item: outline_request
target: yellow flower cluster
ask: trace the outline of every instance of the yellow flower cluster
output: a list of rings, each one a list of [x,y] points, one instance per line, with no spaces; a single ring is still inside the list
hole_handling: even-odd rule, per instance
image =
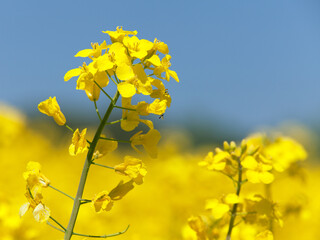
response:
[[[203,161],[199,162],[199,165],[205,167],[209,170],[221,172],[230,177],[235,177],[238,173],[239,166],[241,166],[241,172],[244,173],[248,181],[252,183],[259,183],[270,184],[274,179],[274,172],[282,172],[288,169],[294,162],[305,160],[307,156],[305,149],[293,139],[286,137],[278,137],[273,143],[262,134],[255,134],[243,140],[240,146],[236,146],[235,142],[228,143],[224,141],[224,149],[217,148],[215,149],[216,153],[209,152]]]
[[[74,235],[78,235],[73,231],[79,210],[81,205],[90,202],[96,212],[112,210],[113,202],[119,200],[137,185],[142,184],[147,171],[144,163],[139,159],[128,155],[124,156],[124,162],[113,167],[97,163],[97,160],[112,152],[118,148],[118,142],[129,143],[135,151],[140,152],[137,146],[142,146],[151,158],[156,158],[158,154],[157,145],[161,137],[159,132],[155,129],[152,121],[140,118],[152,114],[163,116],[166,110],[171,104],[171,98],[162,80],[168,81],[172,78],[179,82],[176,72],[170,69],[171,64],[168,46],[164,43],[156,39],[152,42],[148,40],[136,38],[137,31],[126,31],[119,27],[114,31],[104,31],[109,35],[111,42],[109,46],[105,40],[100,44],[92,42],[90,49],[85,49],[78,52],[74,57],[86,57],[92,61],[88,64],[84,62],[81,67],[69,70],[64,76],[64,80],[68,81],[74,77],[78,77],[76,89],[85,91],[87,96],[94,104],[100,123],[92,140],[87,140],[87,128],[74,130],[69,126],[57,102],[56,97],[50,98],[42,102],[38,106],[39,111],[47,115],[52,116],[58,125],[63,125],[74,133],[69,148],[69,155],[75,156],[83,153],[87,154],[76,196],[72,197],[52,186],[50,187],[73,199],[74,203],[68,226],[64,227],[54,219],[50,217],[60,228],[65,234],[65,239],[69,239]],[[110,191],[103,190],[91,200],[82,198],[86,179],[91,165],[112,169],[117,173],[130,178],[127,182],[121,181]],[[105,127],[119,122],[123,130],[129,132],[135,130],[141,122],[149,128],[147,133],[139,131],[131,136],[130,140],[122,140],[114,138],[108,138],[102,133]],[[27,197],[29,201],[34,200],[38,206],[42,206],[42,210],[34,206],[34,212],[41,212],[42,216],[36,220],[45,221],[49,218],[49,211],[38,198],[30,193]],[[103,116],[101,116],[96,102],[99,100],[101,91],[110,101],[109,106]],[[122,118],[113,122],[108,122],[113,109],[122,109]],[[140,94],[151,97],[151,102],[141,101],[133,104],[132,99],[135,94]],[[107,87],[111,81],[116,85],[116,92],[113,98],[109,95]],[[24,206],[21,216],[25,213],[28,205]],[[117,105],[117,101],[121,97],[121,106]],[[164,56],[160,60],[160,53]],[[31,185],[28,189],[32,189]]]
[[[235,142],[225,143],[223,149],[216,148],[215,153],[209,152],[205,158],[198,164],[212,171],[216,171],[222,173],[230,178],[233,182],[236,188],[236,193],[230,194],[220,199],[211,199],[207,200],[206,209],[211,212],[209,220],[199,216],[188,218],[189,225],[196,233],[199,239],[203,240],[216,239],[220,239],[226,236],[228,240],[231,239],[231,234],[235,226],[242,222],[246,225],[252,226],[254,239],[273,239],[273,235],[272,231],[274,223],[278,223],[279,226],[283,226],[282,214],[280,212],[278,204],[271,199],[270,184],[275,181],[275,173],[285,171],[298,162],[306,159],[307,154],[303,147],[293,139],[286,137],[279,137],[274,141],[272,141],[262,134],[255,134],[243,140],[238,147]],[[247,182],[256,184],[259,183],[265,184],[265,197],[258,193],[254,193],[244,197],[240,193],[242,186]]]

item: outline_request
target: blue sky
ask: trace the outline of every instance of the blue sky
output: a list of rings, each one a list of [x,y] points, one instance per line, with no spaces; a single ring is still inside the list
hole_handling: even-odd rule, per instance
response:
[[[92,104],[86,97],[84,92],[75,90],[75,79],[66,83],[62,80],[65,72],[82,64],[83,60],[72,57],[81,49],[89,48],[91,42],[101,42],[108,37],[101,30],[112,30],[121,25],[125,30],[138,30],[138,37],[152,40],[156,37],[168,44],[172,61],[172,69],[177,72],[181,81],[178,85],[174,80],[167,84],[173,99],[172,106],[166,114],[167,122],[192,121],[223,121],[228,125],[238,126],[249,130],[261,125],[274,125],[290,120],[310,123],[320,119],[320,99],[319,95],[320,83],[320,2],[316,0],[284,0],[166,1],[58,1],[1,1],[0,6],[0,55],[1,76],[0,101],[6,102],[32,114],[37,114],[36,104],[50,96],[57,96],[62,109],[73,111],[92,108]]]

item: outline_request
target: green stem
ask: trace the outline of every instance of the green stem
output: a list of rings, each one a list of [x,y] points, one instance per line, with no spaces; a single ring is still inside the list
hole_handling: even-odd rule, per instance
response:
[[[114,170],[116,168],[108,166],[104,165],[98,163],[92,162],[92,164],[102,167]]]
[[[72,199],[73,200],[75,199],[71,196],[58,189],[54,187],[50,184],[48,186],[53,189],[66,196]]]
[[[129,108],[117,106],[113,106],[116,108],[127,110],[134,111],[136,111],[136,109]]]
[[[128,229],[130,225],[128,225],[126,229],[120,232],[112,234],[106,235],[89,235],[85,234],[73,233],[74,235],[86,237],[97,238],[105,238],[117,236],[122,234],[126,232]]]
[[[114,71],[114,75],[117,83],[120,83],[120,81],[117,76],[115,72]]]
[[[52,217],[50,215],[49,218],[53,221],[60,227],[65,231],[66,231],[66,228],[56,220]]]
[[[47,224],[53,228],[61,232],[65,233],[65,231],[59,228],[58,228],[50,223],[51,222],[47,221]]]
[[[92,142],[89,149],[83,168],[79,184],[72,211],[67,228],[65,233],[64,240],[70,240],[73,234],[73,231],[79,210],[84,189],[89,170],[91,164],[94,151],[99,140],[101,134],[106,122],[107,122],[116,103],[120,95],[118,91],[117,91],[108,108],[96,132]]]
[[[71,127],[66,124],[65,125],[70,131],[74,132],[74,131]]]
[[[110,125],[118,123],[122,121],[123,120],[125,119],[120,119],[112,122],[105,123],[107,124],[105,125]]]
[[[234,225],[235,220],[237,215],[237,211],[238,203],[235,203],[233,206],[231,213],[231,218],[229,223],[229,227],[227,235],[226,240],[231,240],[231,236]],[[236,195],[239,196],[240,194],[242,182],[242,167],[240,159],[240,157],[237,159],[238,163],[238,177],[237,186]]]
[[[111,79],[117,87],[118,83],[110,76],[110,74],[106,71],[107,74],[110,80]]]
[[[271,184],[266,184],[265,187],[265,192],[267,200],[272,201],[272,195],[271,188]],[[274,228],[273,220],[271,217],[269,224],[269,229],[272,233],[273,232],[273,228]]]
[[[95,80],[94,82],[105,95],[112,101],[113,101],[113,98],[99,85]]]
[[[111,138],[100,137],[100,139],[112,141],[115,141],[125,143],[131,143],[131,141],[124,140],[120,140]]]
[[[96,112],[101,123],[102,119],[99,112],[96,102],[96,100],[94,100],[94,104]]]

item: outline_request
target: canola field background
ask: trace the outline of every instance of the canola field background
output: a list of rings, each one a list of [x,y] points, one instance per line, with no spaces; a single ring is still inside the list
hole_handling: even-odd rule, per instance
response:
[[[96,213],[90,203],[81,207],[75,229],[76,232],[95,234],[99,235],[115,233],[123,230],[130,224],[129,230],[125,233],[114,238],[119,240],[126,239],[138,240],[151,239],[181,239],[190,240],[197,239],[195,232],[188,226],[188,217],[205,214],[205,203],[207,199],[218,198],[222,195],[235,191],[231,181],[221,174],[204,169],[198,166],[198,162],[202,161],[208,152],[213,150],[217,146],[209,145],[192,148],[183,132],[172,133],[164,135],[159,147],[159,154],[157,159],[152,159],[145,155],[141,156],[147,167],[148,172],[142,185],[137,186],[120,201],[116,201],[111,212]],[[0,178],[0,240],[27,239],[62,239],[64,235],[44,223],[40,224],[35,221],[30,210],[21,220],[19,216],[19,209],[26,201],[24,196],[25,188],[25,182],[22,176],[28,162],[33,160],[42,164],[42,171],[50,180],[52,185],[73,196],[76,194],[76,190],[85,156],[72,157],[67,153],[71,135],[61,136],[52,128],[53,122],[38,124],[38,128],[31,128],[27,118],[17,110],[3,105],[0,114],[0,167],[1,171]],[[308,132],[301,131],[294,136],[307,148],[309,157],[303,164],[303,170],[290,176],[290,172],[281,175],[272,185],[272,199],[279,204],[284,223],[283,227],[275,227],[274,232],[275,239],[317,239],[320,233],[319,227],[320,219],[320,194],[319,190],[320,176],[320,168],[318,160],[309,144],[317,144]],[[108,189],[112,189],[125,176],[117,175],[111,170],[92,165],[86,185],[84,197],[91,200],[95,193]],[[43,194],[46,199],[46,205],[50,207],[51,215],[66,226],[71,212],[73,201],[51,189],[45,188]],[[134,150],[127,148],[99,159],[99,163],[112,166],[121,163],[123,155]],[[258,192],[263,192],[262,185],[248,183],[243,188],[243,193]],[[255,240],[245,231],[239,235],[235,229],[231,239]],[[73,236],[73,239],[86,239],[83,237]]]

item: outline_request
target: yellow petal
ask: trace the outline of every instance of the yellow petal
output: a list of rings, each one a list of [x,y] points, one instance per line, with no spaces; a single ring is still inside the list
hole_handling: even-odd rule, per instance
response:
[[[257,168],[258,166],[258,164],[255,158],[251,156],[246,156],[242,162],[243,163],[241,163],[243,167],[249,169],[253,170]]]
[[[161,63],[160,59],[157,55],[153,55],[152,57],[147,60],[147,62],[149,62],[153,65],[157,67],[161,65]]]
[[[273,182],[274,178],[274,175],[272,173],[268,172],[261,172],[259,175],[260,181],[265,184],[271,184],[269,183]]]
[[[33,212],[33,217],[34,215],[35,220],[42,223],[42,222],[46,222],[49,219],[50,215],[50,209],[42,204],[43,203],[39,203],[35,208]]]
[[[169,75],[173,78],[178,82],[179,82],[179,79],[177,73],[175,71],[171,70],[168,69]]]
[[[29,202],[24,204],[20,207],[19,214],[20,218],[21,217],[25,215],[25,214],[28,210],[30,206],[30,203]]]
[[[117,87],[119,92],[120,93],[122,97],[127,98],[129,98],[136,94],[136,88],[131,83],[125,82],[121,82],[123,83],[119,83]]]
[[[85,49],[80,51],[74,56],[77,57],[87,57],[91,55],[93,53],[93,49]]]
[[[68,81],[69,80],[73,77],[78,76],[81,74],[82,70],[79,68],[75,68],[77,69],[72,69],[67,72],[64,77],[64,81]]]
[[[134,77],[135,75],[132,67],[126,64],[121,64],[120,66],[119,64],[116,70],[117,77],[121,80],[128,80]]]

